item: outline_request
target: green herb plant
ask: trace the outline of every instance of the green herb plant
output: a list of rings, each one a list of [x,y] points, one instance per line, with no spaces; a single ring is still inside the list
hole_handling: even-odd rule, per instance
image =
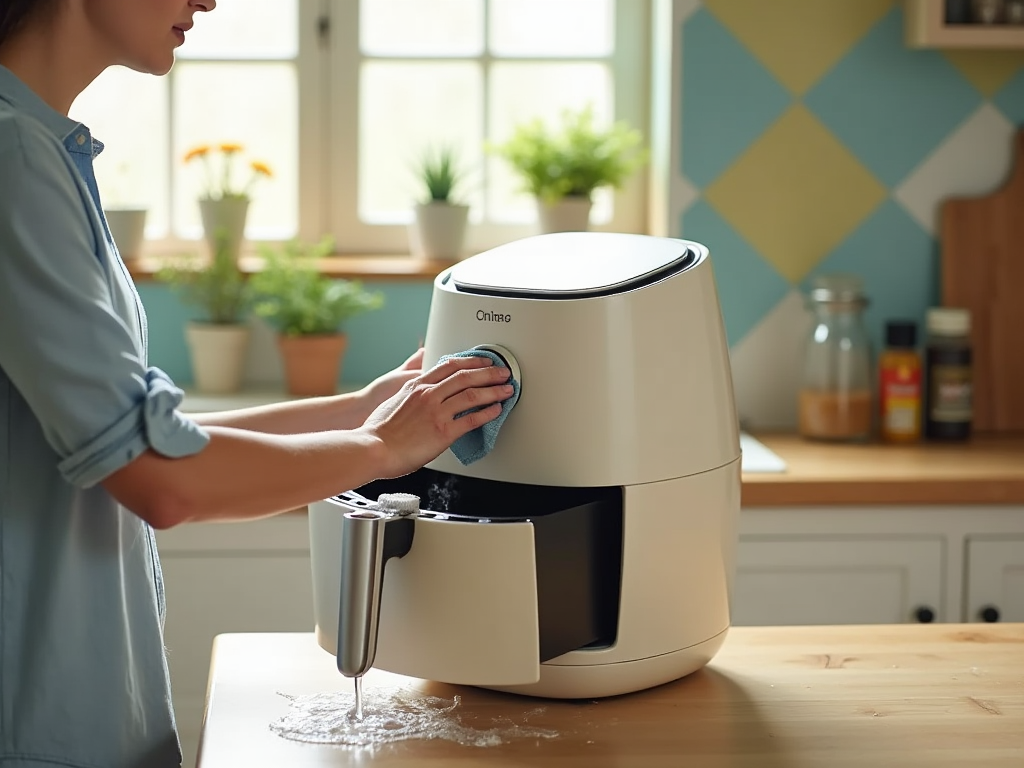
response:
[[[312,246],[294,239],[276,248],[265,244],[258,249],[264,263],[262,270],[250,277],[254,313],[263,318],[281,334],[289,336],[323,335],[338,333],[347,319],[362,313],[383,307],[383,293],[365,290],[360,281],[329,278],[319,270],[317,262],[333,250],[333,239],[328,236]]]
[[[414,168],[426,192],[425,203],[440,202],[458,204],[455,194],[456,189],[464,180],[464,172],[460,169],[456,150],[448,145],[435,148],[427,148]]]
[[[228,246],[227,237],[221,232],[215,236],[215,246],[209,259],[205,259],[198,254],[180,257],[164,265],[156,274],[157,280],[168,285],[186,304],[201,309],[205,322],[222,325],[242,323],[248,315],[250,300],[250,287],[245,277],[239,269],[233,254]]]
[[[596,127],[592,106],[578,111],[564,110],[560,127],[553,129],[538,119],[516,126],[510,139],[502,144],[489,147],[490,151],[507,161],[522,179],[525,190],[544,202],[553,203],[565,197],[590,197],[595,190],[601,187],[619,188],[631,174],[645,163],[649,157],[640,133],[621,120],[606,129]]]

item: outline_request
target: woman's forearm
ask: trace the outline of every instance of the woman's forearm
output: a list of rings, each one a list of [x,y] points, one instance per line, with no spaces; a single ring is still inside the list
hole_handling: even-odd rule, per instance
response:
[[[212,440],[199,454],[171,460],[150,451],[107,479],[103,485],[122,503],[156,528],[168,528],[183,522],[255,519],[298,508],[377,479],[385,462],[384,449],[373,436],[361,431],[328,431],[297,435],[278,435],[255,431],[213,426],[208,428]]]
[[[287,401],[241,409],[204,413],[188,413],[189,417],[204,427],[224,427],[280,435],[285,435],[351,429],[360,426],[367,415],[358,394],[354,392],[339,395]]]

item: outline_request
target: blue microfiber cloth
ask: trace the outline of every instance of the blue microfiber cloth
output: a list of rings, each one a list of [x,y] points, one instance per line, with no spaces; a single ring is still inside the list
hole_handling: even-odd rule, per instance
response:
[[[486,456],[493,448],[502,425],[519,398],[520,384],[513,376],[506,382],[513,387],[513,395],[501,403],[501,413],[494,419],[457,439],[451,446],[452,452],[463,465],[468,465]],[[477,356],[489,358],[496,365],[506,367],[505,363],[499,355],[488,350],[472,349],[440,357],[439,363],[455,357],[468,357]],[[457,415],[457,418],[471,411],[466,411]]]

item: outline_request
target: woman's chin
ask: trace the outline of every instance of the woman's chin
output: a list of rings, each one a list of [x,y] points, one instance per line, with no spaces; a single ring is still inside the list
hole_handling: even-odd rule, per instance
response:
[[[152,53],[148,56],[131,61],[121,62],[123,65],[139,73],[161,76],[167,74],[170,70],[175,62],[175,58],[173,52],[163,56],[159,56]]]

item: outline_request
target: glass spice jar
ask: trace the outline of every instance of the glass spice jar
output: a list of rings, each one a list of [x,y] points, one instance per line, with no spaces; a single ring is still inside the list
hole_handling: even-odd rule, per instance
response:
[[[870,438],[873,421],[873,384],[870,346],[863,321],[863,311],[868,303],[859,278],[847,275],[829,275],[816,279],[808,295],[808,307],[813,316],[812,330],[805,347],[803,376],[799,397],[799,433],[806,438],[833,441],[858,441]]]

